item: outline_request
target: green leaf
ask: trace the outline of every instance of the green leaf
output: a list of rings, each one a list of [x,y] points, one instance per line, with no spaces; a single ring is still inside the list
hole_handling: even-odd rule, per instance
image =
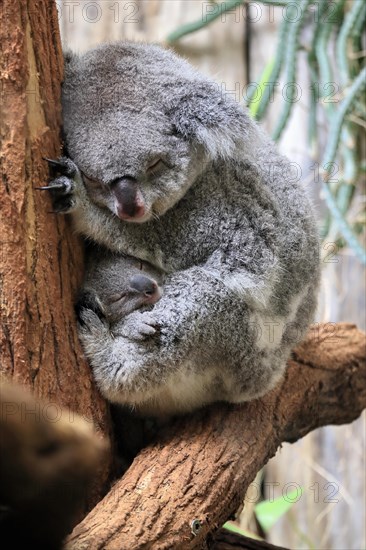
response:
[[[264,531],[268,532],[271,528],[281,517],[285,515],[295,502],[296,497],[300,497],[296,488],[295,490],[272,501],[267,500],[259,503],[255,506],[255,513],[259,523]],[[302,495],[302,488],[300,488],[301,492]]]
[[[274,64],[274,59],[271,59],[267,64],[264,69],[260,78],[259,87],[261,91],[261,97],[263,96],[264,90],[264,83],[268,82],[268,80],[271,74]],[[254,101],[252,100],[249,104],[249,111],[252,117],[255,118],[259,108],[261,101],[261,100]]]

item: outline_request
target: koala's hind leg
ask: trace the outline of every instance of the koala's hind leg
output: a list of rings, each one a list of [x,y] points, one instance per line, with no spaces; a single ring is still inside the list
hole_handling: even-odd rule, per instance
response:
[[[44,158],[49,164],[52,174],[57,176],[49,182],[48,186],[38,187],[34,188],[41,191],[45,190],[50,191],[53,205],[53,209],[55,213],[66,213],[71,211],[74,207],[76,203],[74,194],[75,188],[74,180],[78,177],[81,178],[80,172],[75,164],[68,157],[62,157],[56,160]]]

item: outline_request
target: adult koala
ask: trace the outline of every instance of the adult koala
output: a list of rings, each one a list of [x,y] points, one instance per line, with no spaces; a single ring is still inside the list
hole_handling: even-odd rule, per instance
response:
[[[50,183],[56,211],[70,212],[77,231],[113,252],[125,254],[146,261],[165,274],[164,293],[151,312],[136,311],[127,315],[118,334],[90,309],[83,309],[80,336],[102,393],[112,401],[131,405],[143,413],[156,414],[183,412],[213,401],[240,402],[258,397],[270,390],[281,377],[291,349],[303,336],[314,314],[319,274],[318,239],[311,207],[303,189],[292,180],[289,161],[282,157],[241,106],[221,93],[218,85],[201,75],[185,61],[172,53],[154,45],[122,42],[102,45],[80,56],[67,54],[63,91],[64,130],[68,157],[59,161],[58,170],[62,175]]]

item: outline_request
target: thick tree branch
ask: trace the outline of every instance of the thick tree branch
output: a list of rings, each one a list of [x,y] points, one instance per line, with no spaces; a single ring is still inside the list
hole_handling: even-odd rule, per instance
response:
[[[115,484],[112,490],[73,531],[68,543],[68,549],[92,549],[101,548],[110,550],[155,548],[168,549],[209,548],[212,544],[212,535],[235,511],[243,500],[246,490],[260,468],[275,454],[278,447],[284,441],[293,442],[314,429],[323,425],[348,423],[357,418],[366,405],[366,370],[365,335],[349,324],[315,326],[307,338],[293,353],[283,382],[264,398],[239,406],[217,405],[176,421],[161,434],[158,441],[141,452],[122,479]]]

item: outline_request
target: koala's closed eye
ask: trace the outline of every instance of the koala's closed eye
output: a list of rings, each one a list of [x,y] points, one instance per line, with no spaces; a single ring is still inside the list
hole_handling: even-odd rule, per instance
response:
[[[165,169],[169,169],[172,168],[171,164],[165,159],[159,157],[152,160],[148,163],[147,170],[147,174],[153,174],[153,175],[158,173]]]
[[[152,268],[148,263],[137,259],[138,260],[134,261],[134,264],[136,268],[142,271],[150,272]]]
[[[120,293],[111,294],[106,300],[107,305],[110,305],[121,300],[125,299],[127,295],[127,292],[118,292]]]
[[[158,158],[150,163],[147,169],[148,172],[153,172],[156,170],[163,168],[165,165],[162,159]]]

